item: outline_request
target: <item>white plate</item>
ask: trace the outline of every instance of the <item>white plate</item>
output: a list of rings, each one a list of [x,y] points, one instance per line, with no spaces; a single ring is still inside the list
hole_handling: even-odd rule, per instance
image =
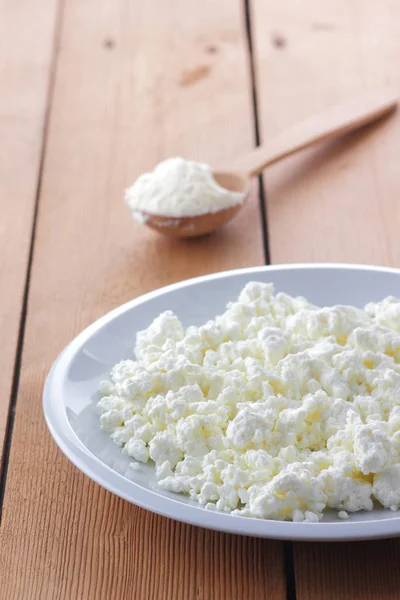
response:
[[[154,512],[185,522],[208,528],[245,535],[296,540],[349,540],[388,537],[400,535],[400,513],[379,509],[354,514],[347,521],[339,520],[334,513],[326,515],[320,523],[299,523],[252,519],[207,511],[188,498],[159,490],[156,485],[153,466],[145,465],[136,470],[129,466],[132,461],[99,429],[99,418],[95,410],[99,382],[107,376],[112,366],[121,359],[131,357],[136,332],[146,327],[160,312],[169,309],[175,312],[186,326],[193,324],[198,325],[224,311],[226,303],[235,298],[247,282],[256,280],[274,283],[277,290],[294,295],[302,295],[316,305],[349,304],[361,307],[369,301],[377,301],[388,295],[400,296],[400,270],[348,265],[288,265],[246,269],[210,275],[169,286],[136,299],[112,311],[87,328],[68,345],[57,359],[48,377],[44,392],[44,412],[49,429],[60,448],[78,468],[99,484],[121,497]]]

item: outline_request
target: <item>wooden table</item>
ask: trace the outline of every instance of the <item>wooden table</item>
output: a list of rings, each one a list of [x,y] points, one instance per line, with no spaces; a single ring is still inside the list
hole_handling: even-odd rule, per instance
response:
[[[400,597],[400,540],[339,544],[286,543],[226,535],[184,525],[146,512],[106,492],[75,469],[57,448],[45,426],[41,405],[43,384],[53,360],[68,341],[93,320],[124,301],[165,284],[210,272],[271,262],[344,261],[400,266],[400,117],[330,145],[307,151],[268,170],[240,217],[217,235],[188,242],[171,242],[132,222],[121,200],[123,188],[139,174],[165,157],[180,154],[214,163],[225,162],[304,117],[352,95],[390,83],[400,89],[400,6],[392,0],[248,0],[0,0],[0,138],[2,151],[0,165],[0,345],[1,349],[0,416],[1,478],[0,597],[8,600],[213,599],[387,599]]]

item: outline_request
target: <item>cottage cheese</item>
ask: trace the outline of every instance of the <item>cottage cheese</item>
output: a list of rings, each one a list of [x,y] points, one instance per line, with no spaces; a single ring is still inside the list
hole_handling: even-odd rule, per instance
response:
[[[144,213],[157,214],[175,218],[212,213],[243,203],[245,197],[243,193],[233,192],[220,186],[213,177],[210,167],[206,164],[187,160],[178,157],[162,161],[152,172],[141,175],[132,186],[125,191],[125,201],[130,208],[134,217],[141,222],[146,218]]]
[[[199,327],[184,328],[178,318],[169,311],[162,314],[144,331],[138,333],[135,351],[136,360],[125,360],[115,366],[108,381],[101,383],[102,397],[98,404],[101,426],[127,455],[138,461],[155,463],[159,488],[190,496],[205,508],[250,517],[314,522],[321,519],[325,508],[337,509],[340,519],[360,510],[372,510],[374,500],[393,511],[400,508],[400,301],[390,297],[362,309],[346,306],[318,308],[305,300],[274,292],[272,284],[248,283],[236,302],[229,304],[225,313]]]

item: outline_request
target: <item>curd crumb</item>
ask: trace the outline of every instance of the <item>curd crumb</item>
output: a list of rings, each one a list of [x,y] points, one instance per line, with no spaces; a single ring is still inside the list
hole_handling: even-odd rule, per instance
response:
[[[348,519],[349,517],[348,513],[345,511],[339,511],[338,513],[338,517],[342,519]]]

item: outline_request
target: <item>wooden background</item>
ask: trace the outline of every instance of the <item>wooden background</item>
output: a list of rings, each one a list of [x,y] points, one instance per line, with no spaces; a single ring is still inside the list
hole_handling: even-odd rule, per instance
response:
[[[394,599],[400,597],[399,540],[337,544],[286,543],[240,537],[202,530],[153,515],[111,495],[78,472],[57,449],[45,426],[41,406],[43,384],[53,360],[68,341],[95,318],[128,299],[171,282],[214,271],[273,262],[342,261],[400,266],[399,222],[400,218],[400,117],[396,117],[380,126],[286,160],[265,172],[260,189],[256,181],[250,200],[240,217],[215,236],[181,243],[164,239],[132,222],[121,200],[123,189],[140,173],[166,157],[179,154],[216,164],[228,161],[300,119],[350,96],[388,84],[400,90],[400,5],[394,0],[202,0],[0,0],[0,290],[0,339],[2,370],[0,380],[1,523],[0,530],[0,597],[8,600],[233,599]]]

